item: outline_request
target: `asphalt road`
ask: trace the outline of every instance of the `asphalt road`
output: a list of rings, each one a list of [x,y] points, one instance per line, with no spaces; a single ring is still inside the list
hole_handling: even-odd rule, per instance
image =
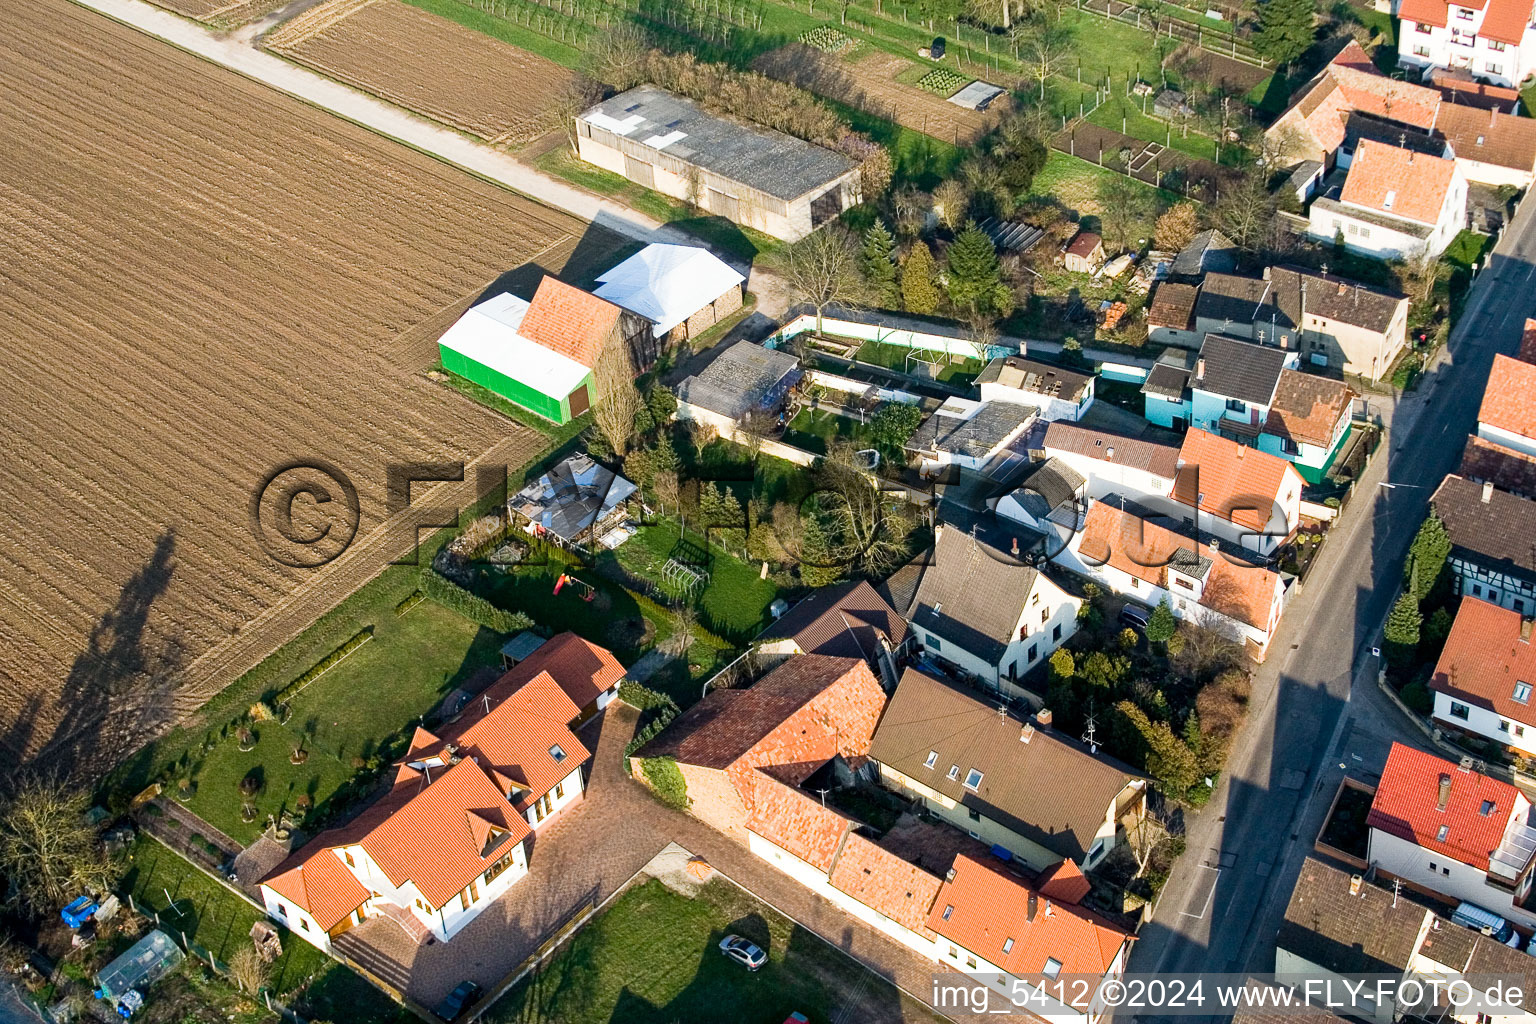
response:
[[[1394,408],[1387,452],[1379,452],[1326,545],[1304,590],[1292,601],[1268,662],[1256,673],[1250,716],[1210,804],[1187,821],[1188,847],[1129,961],[1131,972],[1260,972],[1273,970],[1274,935],[1299,871],[1341,776],[1378,776],[1392,740],[1428,747],[1427,739],[1381,694],[1375,682],[1377,664],[1371,653],[1395,593],[1406,551],[1425,513],[1428,499],[1445,474],[1455,469],[1474,421],[1495,351],[1514,352],[1525,318],[1536,314],[1536,204],[1525,203],[1478,280],[1463,318],[1423,385]]]

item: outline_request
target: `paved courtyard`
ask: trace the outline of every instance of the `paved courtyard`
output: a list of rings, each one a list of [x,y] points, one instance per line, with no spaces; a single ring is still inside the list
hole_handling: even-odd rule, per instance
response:
[[[583,738],[595,751],[586,797],[537,834],[529,859],[531,871],[450,942],[417,947],[393,921],[376,917],[343,936],[345,952],[381,978],[405,991],[415,1001],[430,1007],[460,981],[471,978],[489,989],[503,979],[580,907],[608,897],[672,842],[706,858],[719,872],[917,998],[931,991],[934,974],[945,970],[817,897],[730,839],[690,817],[661,806],[623,770],[622,752],[635,730],[638,712],[617,702],[584,730]]]

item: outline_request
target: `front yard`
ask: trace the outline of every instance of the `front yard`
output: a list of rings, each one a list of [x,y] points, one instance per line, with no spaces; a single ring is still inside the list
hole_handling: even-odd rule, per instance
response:
[[[653,879],[637,885],[585,926],[536,973],[491,1008],[482,1019],[495,1024],[669,1024],[699,1021],[730,1021],[734,1024],[779,1024],[795,1011],[815,1022],[888,1019],[927,1020],[936,1019],[883,980],[729,882],[717,879],[705,883],[694,898],[685,897]],[[746,937],[768,951],[768,963],[754,974],[723,957],[716,945],[732,933]]]

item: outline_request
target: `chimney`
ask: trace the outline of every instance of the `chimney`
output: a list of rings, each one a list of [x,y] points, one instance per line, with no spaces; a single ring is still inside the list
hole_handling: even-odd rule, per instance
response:
[[[1338,294],[1342,296],[1346,293],[1347,289],[1347,284],[1340,280],[1338,287]]]
[[[1020,741],[1026,744],[1030,742],[1035,732],[1035,726],[1031,723],[1027,723],[1021,728]]]
[[[1042,707],[1035,713],[1035,722],[1041,730],[1049,730],[1052,724],[1053,714],[1049,708]]]
[[[1242,460],[1245,456],[1246,450],[1246,445],[1239,444],[1237,448],[1236,457]]]
[[[1363,877],[1359,874],[1352,874],[1350,881],[1350,886],[1349,891],[1351,896],[1356,896],[1360,894],[1363,882]]]
[[[1019,542],[1016,536],[1012,540],[1012,549],[1011,549],[1013,557],[1018,558],[1020,553],[1019,548]]]
[[[1054,911],[1050,900],[1048,898],[1045,902],[1045,917],[1050,918],[1054,917]]]
[[[1530,644],[1533,630],[1533,625],[1536,621],[1530,618],[1522,618],[1520,626],[1520,638],[1521,642]]]
[[[939,539],[943,529],[943,524],[939,523],[934,526],[934,534],[935,544]]]
[[[1436,808],[1440,813],[1446,810],[1452,787],[1452,776],[1447,773],[1441,773],[1439,776],[1437,802]]]
[[[1482,485],[1481,499],[1482,503],[1486,504],[1490,502],[1494,487],[1492,482],[1485,481]]]
[[[946,882],[953,882],[956,876],[956,870],[952,867],[946,872],[945,879]]]
[[[1209,538],[1208,545],[1209,549],[1213,552],[1219,551],[1219,545],[1218,538],[1214,537]]]
[[[1037,915],[1038,899],[1038,895],[1034,892],[1030,892],[1028,896],[1027,905],[1027,921],[1031,923],[1034,921]]]
[[[1109,446],[1106,450],[1105,459],[1107,461],[1113,461],[1115,449],[1113,446]]]
[[[1201,356],[1197,358],[1196,377],[1198,379],[1203,379],[1205,377],[1206,365],[1205,357]]]

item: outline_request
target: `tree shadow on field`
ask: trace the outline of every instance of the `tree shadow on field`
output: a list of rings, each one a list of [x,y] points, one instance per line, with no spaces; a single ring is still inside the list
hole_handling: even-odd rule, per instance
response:
[[[170,720],[176,713],[171,703],[172,682],[183,662],[182,646],[176,637],[148,636],[148,620],[152,604],[165,593],[174,571],[175,531],[171,528],[160,535],[147,562],[125,582],[114,605],[98,619],[62,686],[59,701],[67,711],[37,760],[74,778],[115,764],[144,741],[147,730]]]
[[[501,293],[509,292],[526,300],[531,300],[545,276],[551,276],[584,290],[591,290],[595,285],[597,276],[621,262],[642,248],[642,244],[626,234],[597,222],[590,224],[557,271],[537,262],[529,262],[504,272],[475,299],[475,305]]]

